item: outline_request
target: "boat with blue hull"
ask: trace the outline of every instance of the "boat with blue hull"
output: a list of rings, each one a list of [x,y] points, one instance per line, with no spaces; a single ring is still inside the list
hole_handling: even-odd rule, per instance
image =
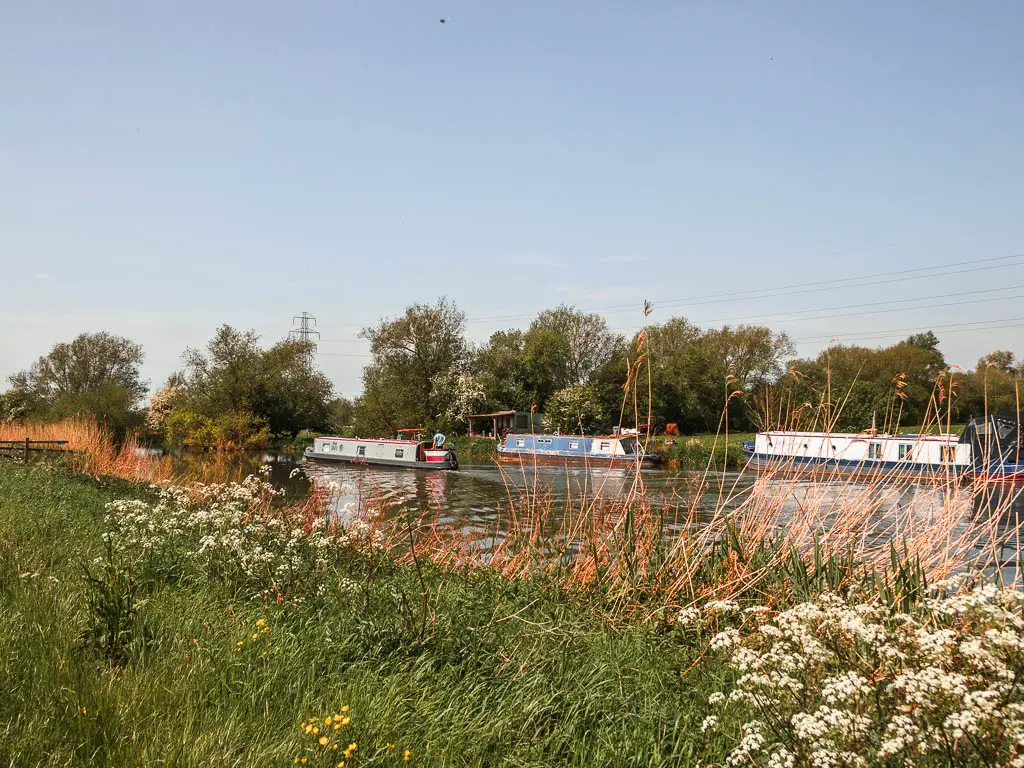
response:
[[[498,448],[499,461],[521,461],[555,463],[583,463],[595,466],[626,466],[639,464],[646,466],[658,463],[660,457],[650,452],[644,452],[636,436],[586,436],[531,434],[508,434]]]
[[[888,479],[965,479],[980,482],[1024,483],[1024,459],[1021,455],[1021,419],[1019,413],[1004,413],[971,420],[960,434],[911,434],[881,435],[870,432],[856,434],[776,431],[757,433],[755,440],[742,443],[748,469],[760,471],[777,471],[819,475],[860,475]]]

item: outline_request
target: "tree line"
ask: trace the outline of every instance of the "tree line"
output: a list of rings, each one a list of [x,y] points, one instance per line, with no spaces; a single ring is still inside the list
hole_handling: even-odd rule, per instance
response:
[[[363,392],[352,400],[336,396],[330,380],[318,369],[312,343],[290,338],[263,348],[256,333],[222,326],[203,349],[187,349],[180,368],[151,394],[140,373],[144,350],[131,340],[104,332],[85,334],[55,346],[26,370],[10,376],[10,389],[0,395],[0,419],[53,419],[79,414],[92,416],[119,433],[132,429],[188,447],[260,448],[276,436],[294,436],[303,430],[381,436],[409,427],[465,433],[471,414],[499,410],[533,411],[545,415],[545,428],[564,432],[601,431],[648,421],[656,425],[674,424],[681,433],[753,430],[792,422],[793,414],[806,414],[808,423],[853,431],[887,423],[917,424],[941,414],[960,422],[986,412],[1017,409],[1024,366],[1011,351],[997,350],[981,358],[970,372],[948,366],[933,332],[917,334],[889,347],[831,346],[812,359],[794,359],[794,347],[787,335],[757,324],[702,328],[679,316],[628,337],[612,331],[603,317],[565,305],[540,312],[527,327],[496,331],[483,344],[473,345],[466,336],[466,316],[453,301],[443,298],[434,303],[410,305],[403,314],[363,329],[360,336],[369,342],[371,359],[363,371]]]
[[[565,305],[539,313],[526,329],[499,330],[477,347],[466,341],[466,316],[453,302],[443,298],[432,304],[413,304],[402,314],[361,332],[370,343],[372,360],[363,373],[363,393],[350,404],[353,430],[361,435],[384,434],[412,426],[463,431],[472,413],[508,409],[544,413],[546,429],[567,432],[602,431],[649,421],[652,425],[674,424],[681,433],[715,432],[724,427],[738,432],[796,424],[794,417],[803,414],[802,425],[859,430],[876,423],[915,425],[940,416],[962,422],[986,412],[1017,409],[1019,383],[1024,374],[1024,366],[1011,351],[996,351],[980,359],[973,371],[948,366],[933,332],[917,334],[889,347],[832,346],[813,358],[798,359],[789,336],[760,325],[743,325],[703,328],[680,316],[649,326],[629,337],[612,332],[603,317]]]

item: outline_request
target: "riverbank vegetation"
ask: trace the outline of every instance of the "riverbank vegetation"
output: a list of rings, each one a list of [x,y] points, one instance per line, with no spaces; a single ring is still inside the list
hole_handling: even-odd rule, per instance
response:
[[[948,365],[932,332],[916,334],[899,343],[878,349],[834,344],[813,359],[796,359],[790,338],[766,327],[742,325],[703,329],[680,317],[649,325],[629,339],[611,331],[602,317],[565,306],[540,313],[526,330],[498,331],[476,348],[465,339],[465,315],[450,301],[442,299],[433,305],[414,304],[401,316],[365,330],[373,359],[364,371],[364,393],[354,400],[352,419],[359,434],[388,434],[408,425],[463,433],[471,413],[509,409],[545,413],[545,429],[567,432],[611,430],[614,426],[636,426],[636,414],[663,428],[670,424],[683,435],[715,434],[726,429],[739,433],[792,425],[794,418],[822,430],[900,429],[934,422],[940,408],[957,424],[984,413],[1017,409],[1019,384],[1024,368],[1015,354],[999,350],[981,358],[972,372]],[[644,379],[627,393],[627,382],[637,365],[644,365]]]
[[[750,496],[708,514],[696,496],[668,539],[663,512],[646,504],[642,483],[612,505],[585,498],[557,517],[542,493],[510,498],[500,532],[454,530],[339,487],[321,487],[305,500],[289,500],[257,476],[232,484],[152,487],[84,476],[42,463],[26,466],[0,461],[0,622],[0,756],[6,765],[80,764],[391,765],[889,765],[1004,765],[1019,758],[1024,707],[1016,677],[1024,670],[1023,595],[984,579],[943,583],[997,544],[1000,501],[985,515],[974,514],[979,496],[936,486],[929,515],[894,503],[900,489],[834,484],[804,495],[795,512],[782,512],[796,484],[762,481]],[[330,495],[340,496],[340,523],[328,522]]]
[[[303,443],[298,433],[391,436],[404,427],[466,435],[471,414],[509,409],[545,414],[544,430],[564,432],[603,432],[644,423],[688,437],[793,426],[824,430],[904,429],[936,422],[940,408],[947,414],[944,427],[986,413],[1019,409],[1019,388],[1024,366],[1011,351],[995,351],[981,358],[970,372],[947,364],[933,332],[915,334],[896,344],[878,349],[834,344],[811,359],[793,359],[794,348],[787,335],[762,326],[699,327],[680,316],[653,323],[649,305],[644,310],[645,327],[630,338],[612,331],[601,316],[565,306],[543,311],[525,328],[494,332],[482,345],[468,339],[464,314],[453,302],[441,298],[434,304],[413,304],[401,315],[362,330],[361,336],[369,343],[371,359],[363,372],[363,392],[355,398],[338,397],[317,364],[313,344],[293,338],[263,348],[254,332],[221,326],[204,350],[185,350],[182,367],[145,401],[148,386],[139,373],[144,351],[131,340],[104,333],[86,334],[55,347],[26,370],[10,377],[11,388],[0,396],[0,421],[55,420],[77,415],[91,417],[119,437],[134,431],[148,442],[198,450],[236,450]],[[705,438],[681,440],[666,446],[665,457],[682,465],[707,465],[698,455]],[[642,365],[644,379],[628,384]]]

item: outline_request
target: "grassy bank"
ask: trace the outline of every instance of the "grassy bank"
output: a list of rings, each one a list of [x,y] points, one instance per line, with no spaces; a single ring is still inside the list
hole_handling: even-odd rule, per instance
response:
[[[657,436],[651,441],[650,449],[658,453],[667,465],[701,473],[707,469],[737,471],[743,468],[746,460],[742,450],[742,441],[753,440],[753,433],[737,433],[726,436],[709,434],[674,436]]]
[[[563,537],[584,543],[579,553],[544,564],[537,557],[557,539],[536,537],[547,514],[542,501],[519,510],[528,516],[489,557],[472,557],[465,538],[447,538],[411,518],[383,528],[363,517],[342,527],[322,525],[323,492],[293,505],[257,477],[232,485],[156,488],[79,475],[41,463],[27,466],[0,461],[0,762],[12,766],[72,765],[551,766],[833,765],[1003,765],[1015,758],[1024,732],[1024,692],[1015,681],[1024,671],[1024,594],[984,584],[962,597],[928,590],[928,576],[957,570],[981,528],[951,536],[971,510],[970,499],[935,516],[897,518],[903,551],[857,542],[882,489],[816,511],[809,499],[782,538],[773,532],[775,491],[751,501],[744,520],[723,521],[720,533],[701,539],[711,522],[670,550],[655,537],[658,517],[642,506],[597,511]],[[920,695],[922,681],[956,677],[958,685],[936,697]],[[944,741],[948,721],[986,738]],[[823,515],[836,542],[818,542]]]
[[[320,766],[339,762],[299,728],[300,723],[350,707],[351,723],[330,735],[359,745],[348,765],[402,765],[405,748],[416,765],[692,765],[716,749],[698,730],[712,670],[681,676],[697,654],[658,622],[617,626],[609,623],[597,605],[552,591],[541,580],[510,583],[491,573],[447,573],[422,563],[422,583],[415,567],[352,552],[333,560],[310,585],[283,601],[252,599],[229,579],[191,580],[181,574],[152,581],[139,570],[121,581],[133,585],[134,606],[118,603],[116,579],[98,592],[83,576],[87,567],[102,579],[104,504],[144,492],[116,481],[99,483],[40,466],[27,468],[0,462],[0,623],[0,760],[6,765],[286,765],[301,756]],[[431,595],[428,615],[422,615],[422,594]],[[113,622],[112,637],[94,642]]]

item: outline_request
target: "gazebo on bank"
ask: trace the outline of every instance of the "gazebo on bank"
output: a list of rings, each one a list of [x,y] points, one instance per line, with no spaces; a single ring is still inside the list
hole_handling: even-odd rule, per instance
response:
[[[510,433],[519,434],[531,434],[540,432],[544,414],[528,411],[505,410],[491,413],[476,414],[469,416],[469,437],[491,437],[498,439],[501,435]]]

